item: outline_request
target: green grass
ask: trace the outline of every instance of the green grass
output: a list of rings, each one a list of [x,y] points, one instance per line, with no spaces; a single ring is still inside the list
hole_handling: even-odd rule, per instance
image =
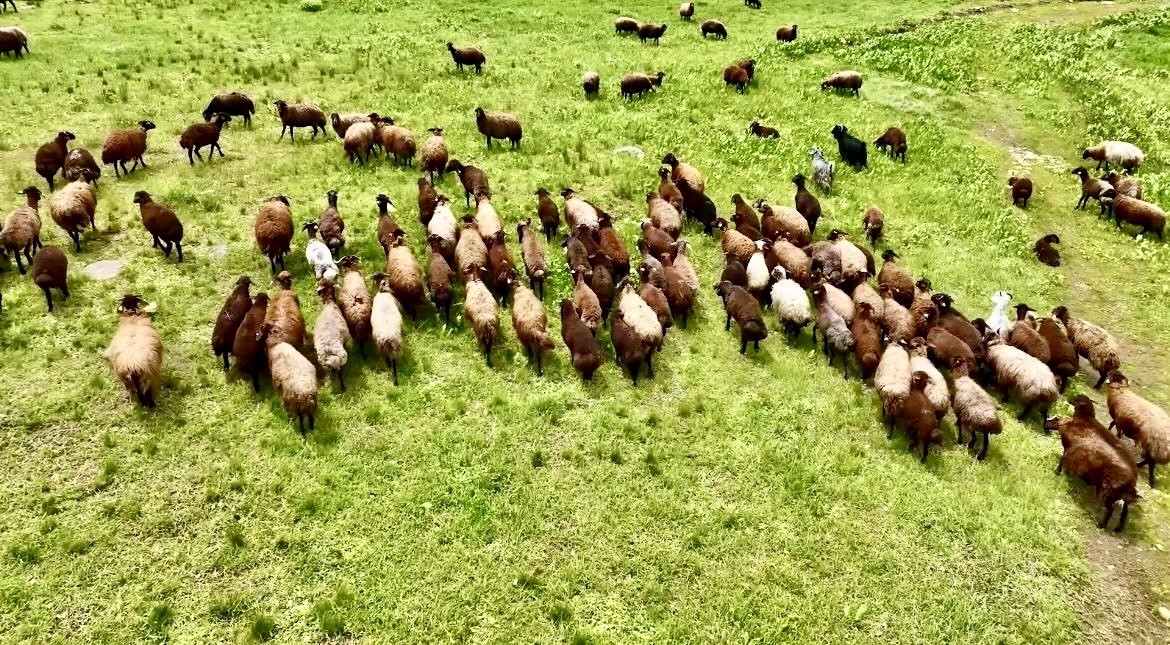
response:
[[[691,329],[669,333],[653,380],[634,389],[611,362],[583,385],[560,348],[536,378],[503,315],[505,341],[488,370],[461,319],[446,327],[432,315],[409,326],[399,388],[379,361],[351,356],[345,395],[323,381],[317,431],[302,441],[268,385],[260,395],[219,367],[207,344],[216,312],[239,274],[252,275],[258,290],[274,290],[250,232],[256,206],[271,194],[289,194],[297,223],[319,215],[327,189],[339,190],[349,249],[377,269],[374,195],[390,193],[420,258],[423,238],[413,207],[417,174],[381,164],[349,166],[336,139],[278,143],[272,100],[314,100],[328,111],[375,110],[418,132],[442,125],[454,156],[486,168],[507,230],[534,212],[534,188],[570,185],[612,212],[626,240],[634,241],[658,158],[671,149],[706,172],[711,197],[725,210],[733,192],[787,204],[813,144],[835,153],[828,131],[837,122],[870,139],[893,123],[910,133],[909,165],[874,157],[868,172],[841,169],[822,226],[854,232],[871,201],[887,212],[887,243],[972,316],[986,314],[988,293],[1005,288],[1043,312],[1062,302],[1125,339],[1129,375],[1152,399],[1170,404],[1166,276],[1170,251],[1070,208],[1080,188],[1067,173],[1085,143],[1112,136],[1136,141],[1151,159],[1139,174],[1151,199],[1170,204],[1170,124],[1163,38],[1170,14],[1134,3],[1100,7],[1086,20],[1075,3],[943,21],[900,35],[888,29],[971,2],[766,3],[762,11],[699,2],[698,18],[719,17],[732,33],[728,42],[705,42],[662,1],[538,6],[516,0],[489,3],[348,1],[228,4],[49,0],[9,18],[30,32],[31,57],[0,60],[0,195],[33,184],[32,151],[63,127],[96,152],[106,131],[147,117],[157,123],[144,172],[102,179],[97,232],[70,258],[72,298],[49,316],[34,285],[9,270],[0,276],[5,308],[0,321],[0,641],[87,642],[367,639],[374,641],[848,641],[1077,642],[1094,584],[1082,545],[1100,510],[1079,485],[1052,474],[1060,443],[1003,409],[1006,429],[983,464],[949,444],[921,466],[901,439],[886,442],[873,389],[841,378],[805,338],[792,348],[777,334],[743,358],[708,288]],[[159,306],[153,322],[166,343],[166,381],[155,412],[132,407],[101,356],[116,325],[117,297],[132,290]],[[251,92],[260,110],[250,131],[233,121],[221,141],[228,157],[190,168],[175,140],[218,89]],[[130,197],[146,189],[184,218],[187,262],[179,266],[151,248]],[[485,150],[471,116],[476,105],[518,113],[526,127],[521,151]],[[1167,498],[1142,486],[1144,500],[1131,514],[1125,549],[1166,542]],[[1027,213],[1009,207],[1003,183],[1014,167],[1011,145],[1052,157],[1030,168],[1039,189]],[[631,105],[618,99],[616,82],[625,71],[666,70],[663,90]],[[671,24],[660,48],[611,35],[618,14]],[[819,78],[843,67],[860,69],[867,79],[860,100],[819,93]],[[757,82],[742,98],[721,85],[722,66],[749,55],[759,60]],[[483,76],[456,74],[443,43],[483,46],[490,58]],[[1049,271],[1030,257],[1031,242],[1051,229],[1064,239],[1065,269]],[[318,310],[298,235],[289,263],[310,328]],[[689,230],[703,284],[719,275],[717,244]],[[131,262],[112,282],[87,281],[82,265],[111,257]],[[583,101],[577,80],[587,68],[602,73],[603,98]],[[568,276],[557,266],[546,301],[559,338],[554,303],[569,292]],[[750,138],[746,125],[757,118],[782,130],[778,142]],[[774,43],[775,26],[796,22],[803,35],[792,47]],[[45,243],[65,245],[65,236],[45,217]],[[611,155],[623,144],[646,150],[643,161]],[[1148,591],[1165,604],[1170,588],[1157,582]],[[462,192],[450,177],[441,191]]]

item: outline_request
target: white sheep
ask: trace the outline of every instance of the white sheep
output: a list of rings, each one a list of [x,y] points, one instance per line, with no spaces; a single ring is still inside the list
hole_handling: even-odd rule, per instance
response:
[[[1004,291],[996,291],[991,297],[993,307],[985,321],[989,329],[993,331],[1000,337],[1006,339],[1011,329],[1011,321],[1007,315],[1006,310],[1013,297],[1011,293]]]
[[[748,262],[746,267],[747,281],[746,289],[759,299],[768,287],[769,279],[769,274],[763,251],[766,242],[762,240],[758,240],[754,243],[757,250],[753,253]]]
[[[318,316],[314,330],[314,346],[320,366],[328,372],[336,372],[341,391],[345,391],[343,369],[349,359],[346,346],[352,339],[345,319],[335,299],[335,289],[333,283],[327,280],[320,280],[317,291],[321,301],[321,310]]]
[[[1104,163],[1106,171],[1110,168],[1110,164],[1122,167],[1127,173],[1131,173],[1144,162],[1144,153],[1136,146],[1128,142],[1116,141],[1103,141],[1095,146],[1088,147],[1083,151],[1082,159],[1093,159],[1098,161],[1097,169],[1099,170]]]
[[[771,305],[787,335],[794,336],[800,333],[801,329],[812,321],[812,317],[808,294],[793,280],[788,278],[785,268],[779,265],[773,268],[772,276],[775,281],[771,290]]]
[[[338,276],[339,270],[332,253],[326,244],[317,238],[319,227],[316,221],[308,221],[303,227],[309,238],[305,252],[306,259],[313,269],[315,278],[328,280],[332,282]]]

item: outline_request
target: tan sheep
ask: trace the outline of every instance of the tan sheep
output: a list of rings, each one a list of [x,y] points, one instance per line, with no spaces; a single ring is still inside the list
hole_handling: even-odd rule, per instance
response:
[[[535,354],[538,376],[543,376],[542,357],[543,352],[553,349],[554,345],[547,329],[547,314],[541,301],[532,290],[520,282],[514,270],[507,279],[512,295],[512,304],[511,308],[512,322],[518,338],[526,353],[530,358]]]
[[[418,309],[424,306],[426,300],[425,285],[422,268],[405,242],[404,235],[398,235],[394,239],[387,255],[385,273],[395,296],[403,306],[412,320],[416,317]]]
[[[1113,420],[1109,427],[1111,431],[1115,426],[1120,434],[1132,439],[1141,451],[1142,461],[1137,464],[1139,468],[1143,466],[1147,467],[1150,488],[1155,488],[1155,465],[1170,463],[1170,416],[1160,407],[1148,401],[1130,389],[1128,379],[1118,371],[1114,371],[1107,377],[1108,389],[1108,408]]]
[[[0,250],[13,253],[20,274],[24,274],[26,270],[20,256],[22,251],[27,262],[31,264],[33,251],[42,246],[40,239],[41,221],[39,215],[39,201],[42,195],[39,189],[29,186],[20,193],[26,196],[26,206],[15,209],[5,220],[4,225],[0,232]]]
[[[270,260],[271,271],[276,272],[276,263],[278,260],[283,271],[285,267],[284,256],[288,253],[293,233],[293,225],[288,197],[281,195],[271,198],[261,205],[254,223],[254,234],[259,248]]]
[[[147,133],[157,127],[151,121],[143,120],[135,127],[116,130],[107,135],[103,143],[102,158],[103,165],[113,164],[117,176],[131,172],[136,169],[140,164],[145,168],[144,154],[147,149]],[[134,160],[134,164],[128,171],[126,167],[126,161]],[[119,165],[122,170],[119,174]]]
[[[501,219],[498,213],[492,204],[489,197],[481,194],[476,194],[476,208],[475,219],[477,230],[485,243],[489,244],[502,229]]]
[[[484,267],[473,266],[463,275],[466,286],[464,315],[471,325],[485,357],[488,367],[492,367],[491,351],[500,336],[498,306],[493,295],[483,282],[482,277],[486,271]]]
[[[586,274],[573,267],[570,272],[574,279],[573,298],[573,303],[582,321],[592,334],[596,337],[596,331],[602,320],[602,310],[599,299],[590,286]]]
[[[81,253],[80,239],[81,234],[87,226],[96,231],[94,216],[97,202],[96,190],[84,179],[79,179],[68,184],[50,197],[49,208],[52,219],[73,241],[76,252]]]
[[[110,363],[116,375],[130,394],[142,406],[154,408],[162,379],[163,348],[160,337],[152,325],[149,316],[142,308],[144,301],[138,295],[125,295],[118,309],[120,315],[118,327],[110,344],[103,355]]]
[[[674,239],[678,240],[682,227],[682,219],[677,209],[660,196],[658,192],[653,191],[646,194],[648,218],[655,226],[665,231]]]
[[[1072,317],[1067,307],[1061,306],[1053,309],[1053,315],[1064,324],[1068,335],[1079,355],[1085,357],[1099,374],[1099,379],[1093,387],[1098,389],[1103,385],[1109,373],[1121,367],[1120,346],[1110,333],[1098,326],[1081,319]]]
[[[443,136],[443,129],[435,127],[429,129],[430,136],[424,142],[420,150],[421,162],[421,171],[429,173],[431,183],[435,182],[435,172],[442,179],[447,167],[449,158],[448,149]]]
[[[292,276],[288,271],[283,271],[275,278],[281,288],[277,295],[270,300],[265,319],[265,324],[270,327],[268,334],[268,340],[269,346],[282,342],[287,343],[298,349],[302,347],[304,343],[305,322],[300,308],[298,295],[292,290]]]
[[[306,433],[305,418],[309,420],[308,431],[314,430],[318,398],[318,387],[315,366],[295,348],[286,342],[273,342],[269,336],[267,351],[269,370],[274,388],[280,393],[285,410],[290,415],[295,413],[298,418],[299,430],[303,437]],[[265,322],[265,329],[270,328],[269,324]]]
[[[378,273],[371,277],[379,289],[372,302],[371,319],[371,339],[378,353],[392,370],[394,386],[398,386],[398,361],[402,355],[404,347],[403,322],[399,304],[394,296],[387,276],[383,273]]]
[[[928,377],[929,381],[925,390],[926,396],[935,412],[937,418],[941,420],[947,413],[950,407],[950,394],[946,380],[928,358],[928,351],[925,341],[921,338],[914,338],[910,344],[910,372],[924,372]]]
[[[488,250],[483,238],[478,233],[478,229],[474,218],[469,218],[464,219],[464,229],[460,236],[454,252],[456,268],[461,276],[466,275],[469,269],[474,266],[486,268],[488,260]]]
[[[699,193],[705,193],[705,180],[702,174],[693,166],[685,162],[680,161],[673,153],[668,153],[662,160],[662,164],[670,166],[672,179],[675,183],[684,182],[688,184],[691,188]]]

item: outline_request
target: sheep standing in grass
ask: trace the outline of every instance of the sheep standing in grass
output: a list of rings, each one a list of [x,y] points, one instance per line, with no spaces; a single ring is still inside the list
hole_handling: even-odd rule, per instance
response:
[[[870,204],[864,213],[862,223],[865,234],[870,243],[871,248],[876,249],[876,243],[883,236],[885,218],[884,214],[876,204]]]
[[[602,213],[599,218],[599,227],[593,235],[597,238],[597,244],[600,252],[608,258],[612,266],[615,278],[620,279],[629,274],[630,268],[630,258],[629,251],[624,241],[613,227],[612,218],[606,213]]]
[[[638,32],[639,24],[635,19],[623,16],[615,19],[614,27],[615,29],[615,34],[620,35],[636,34]]]
[[[269,346],[277,342],[286,342],[299,350],[304,344],[305,324],[298,297],[292,289],[292,275],[286,271],[282,271],[275,279],[281,289],[270,302],[266,315],[265,324],[271,328],[268,332]]]
[[[29,186],[20,192],[26,197],[26,206],[15,209],[8,215],[0,232],[0,251],[13,253],[20,274],[24,275],[25,269],[20,256],[22,251],[26,261],[32,263],[32,253],[42,245],[40,239],[41,221],[39,215],[39,201],[42,195],[39,189]]]
[[[599,224],[600,211],[592,204],[576,195],[575,191],[571,188],[564,188],[561,192],[565,206],[564,210],[566,223],[575,231],[583,225],[591,230],[598,228]]]
[[[1108,171],[1100,179],[1114,187],[1119,196],[1124,195],[1138,200],[1142,200],[1142,187],[1139,181],[1132,177],[1128,176],[1123,176],[1114,171]]]
[[[1033,193],[1033,183],[1031,179],[1027,177],[1021,177],[1013,176],[1009,178],[1007,185],[1011,188],[1012,202],[1013,206],[1018,205],[1023,209],[1027,208],[1028,201],[1031,197]]]
[[[337,302],[342,314],[346,321],[351,337],[356,345],[361,348],[370,336],[370,326],[372,299],[361,274],[358,268],[359,259],[353,255],[344,257],[338,262],[343,272]]]
[[[542,303],[535,293],[518,279],[517,272],[513,271],[504,279],[511,291],[512,299],[511,313],[513,326],[519,341],[524,348],[527,356],[531,358],[535,354],[538,376],[543,376],[542,354],[555,346],[547,331],[547,315]]]
[[[482,280],[482,276],[486,274],[486,268],[473,266],[463,275],[466,288],[464,310],[464,316],[471,325],[489,368],[492,367],[491,351],[500,336],[498,307],[494,297]]]
[[[259,293],[253,299],[249,309],[241,321],[232,341],[231,354],[235,357],[237,369],[242,373],[249,375],[254,392],[259,392],[259,374],[265,364],[265,346],[262,329],[267,316],[267,307],[270,299],[266,293]]]
[[[636,386],[642,365],[648,363],[652,358],[653,351],[648,348],[631,325],[626,322],[624,313],[620,310],[615,312],[611,326],[611,340],[613,344],[615,359],[619,366],[628,370],[634,386]]]
[[[60,131],[53,140],[39,147],[36,152],[34,161],[37,174],[43,177],[49,185],[50,193],[55,189],[55,175],[63,169],[69,152],[68,143],[76,138],[72,132]]]
[[[843,161],[857,169],[867,167],[867,151],[865,142],[851,135],[845,125],[834,125],[831,131],[832,136],[836,139],[840,155]]]
[[[218,150],[222,159],[224,154],[219,142],[223,127],[232,120],[230,115],[220,113],[215,115],[213,121],[193,124],[184,129],[179,139],[180,147],[186,151],[188,156],[190,165],[194,165],[194,158],[203,159],[200,153],[200,148],[209,147],[209,161],[213,158],[215,151]]]
[[[404,347],[402,314],[398,302],[394,296],[387,276],[383,273],[378,273],[371,277],[378,288],[372,302],[370,319],[371,331],[371,338],[377,352],[392,370],[394,386],[398,386],[398,361],[401,357]]]
[[[620,88],[621,94],[624,99],[631,100],[636,97],[640,97],[647,92],[654,90],[662,85],[665,75],[664,71],[659,71],[653,76],[638,72],[630,73],[623,76],[620,82]]]
[[[950,364],[953,387],[952,404],[956,417],[957,444],[961,444],[964,427],[970,434],[967,446],[969,450],[974,447],[977,433],[983,435],[982,448],[976,458],[981,461],[985,459],[988,451],[990,435],[1002,433],[1002,426],[994,400],[982,387],[971,378],[970,371],[973,366],[963,359],[955,357]]]
[[[183,225],[173,210],[164,205],[154,202],[149,193],[145,191],[136,191],[134,198],[134,203],[139,205],[141,218],[145,229],[152,235],[152,247],[162,250],[168,259],[173,246],[177,249],[179,262],[183,262],[184,258],[182,249]]]
[[[530,218],[517,225],[517,235],[521,245],[522,252],[521,254],[531,288],[539,294],[539,298],[543,301],[544,289],[544,282],[548,272],[544,245],[539,236],[533,232]]]
[[[782,26],[777,29],[776,34],[776,40],[783,42],[792,42],[796,40],[798,36],[798,25],[794,24],[790,26]]]
[[[882,405],[882,416],[888,427],[888,438],[892,437],[894,422],[910,393],[911,372],[910,367],[910,354],[901,343],[890,342],[884,350],[874,374],[874,385]]]
[[[1085,357],[1093,368],[1099,373],[1099,379],[1093,388],[1099,389],[1104,383],[1109,373],[1119,369],[1121,365],[1120,352],[1120,345],[1110,333],[1102,328],[1085,320],[1072,317],[1067,307],[1061,306],[1054,309],[1052,313],[1065,326],[1068,336],[1079,355]]]
[[[915,449],[918,445],[922,446],[921,462],[925,464],[930,444],[942,445],[942,436],[939,426],[939,417],[935,415],[929,396],[926,392],[930,382],[928,375],[921,371],[914,371],[911,377],[910,392],[898,415],[899,425],[905,428],[910,438],[910,450]]]
[[[457,159],[452,159],[448,164],[446,170],[457,174],[465,191],[465,205],[470,206],[471,198],[476,197],[478,207],[478,201],[481,197],[490,199],[491,195],[490,186],[487,175],[482,169],[471,165],[464,165]]]
[[[724,84],[735,87],[738,93],[743,94],[750,81],[750,79],[747,71],[741,67],[733,64],[726,67],[723,72]]]
[[[82,179],[91,183],[96,187],[101,175],[101,170],[93,156],[89,151],[83,148],[73,148],[66,157],[63,172],[64,178],[68,181],[75,181]]]
[[[695,295],[698,291],[697,279],[693,282],[689,279],[688,261],[685,255],[680,252],[672,259],[666,254],[662,255],[659,263],[662,268],[662,289],[667,300],[672,319],[679,318],[682,328],[686,329],[689,316],[694,304]],[[652,272],[650,265],[644,263],[645,275],[644,279],[650,280]],[[647,258],[648,262],[654,258]]]
[[[842,355],[844,376],[848,379],[848,355],[854,349],[855,341],[848,325],[848,321],[835,310],[830,304],[827,289],[829,285],[821,284],[813,289],[812,294],[817,313],[816,324],[821,333],[823,341],[823,351],[832,366],[835,355]]]
[[[728,34],[725,26],[721,21],[711,19],[703,22],[700,27],[701,36],[705,39],[710,35],[718,39],[727,40]]]
[[[1007,340],[1010,345],[1046,364],[1050,361],[1050,356],[1047,342],[1037,332],[1034,325],[1034,318],[1029,318],[1027,314],[1036,312],[1026,304],[1021,303],[1016,306],[1017,317],[1009,332]]]
[[[1048,345],[1049,357],[1048,365],[1058,379],[1060,392],[1064,393],[1069,378],[1076,375],[1079,365],[1079,357],[1075,347],[1059,324],[1052,318],[1044,318],[1040,321],[1038,332]]]
[[[767,327],[763,319],[759,303],[751,294],[744,289],[727,281],[722,281],[715,285],[715,292],[722,300],[726,312],[725,331],[729,331],[731,322],[734,318],[740,329],[741,354],[745,354],[749,342],[754,344],[754,349],[759,352],[759,342],[767,338]]]
[[[445,324],[450,322],[450,309],[454,298],[453,285],[454,273],[442,250],[442,239],[435,235],[431,235],[428,239],[431,251],[427,269],[427,283],[431,301],[435,308],[443,313],[443,319]]]
[[[283,139],[286,130],[290,137],[290,142],[295,141],[295,129],[299,127],[312,127],[312,139],[317,136],[318,128],[323,135],[326,131],[326,122],[324,112],[315,105],[308,103],[289,104],[282,100],[276,100],[273,105],[277,108],[279,117],[282,123],[282,130],[279,141]]]
[[[799,284],[787,277],[787,272],[783,266],[778,265],[772,269],[771,275],[774,281],[771,290],[771,306],[787,336],[793,338],[799,335],[800,331],[812,321],[808,296]]]
[[[439,196],[432,214],[427,225],[428,240],[433,237],[438,239],[444,258],[449,262],[453,261],[457,242],[457,225],[448,200],[446,196]]]
[[[157,127],[151,121],[143,120],[135,127],[116,130],[107,135],[103,143],[102,158],[102,165],[113,165],[117,176],[128,174],[134,170],[140,165],[145,168],[144,155],[147,149],[147,133]],[[134,165],[128,170],[125,162],[134,160]]]
[[[1092,159],[1098,161],[1097,170],[1101,169],[1102,163],[1108,171],[1111,165],[1123,168],[1126,174],[1130,174],[1143,164],[1145,154],[1136,146],[1128,142],[1116,141],[1103,141],[1096,145],[1086,148],[1081,156],[1083,160]]]
[[[270,334],[271,324],[266,322],[261,333],[267,333],[266,339],[268,365],[274,388],[280,393],[283,405],[287,414],[297,414],[299,431],[303,437],[306,433],[305,419],[309,418],[308,431],[314,430],[318,399],[318,385],[316,377],[316,369],[311,362],[300,353],[297,348],[286,342],[274,340]]]
[[[835,172],[835,167],[834,163],[826,159],[822,151],[819,147],[814,147],[809,153],[812,159],[812,173],[814,182],[824,193],[831,193]]]
[[[1109,427],[1111,431],[1115,425],[1120,434],[1132,439],[1141,451],[1142,461],[1138,463],[1137,467],[1147,466],[1150,487],[1155,488],[1155,465],[1170,463],[1170,416],[1160,407],[1148,401],[1130,389],[1128,379],[1118,371],[1113,371],[1107,379],[1108,387],[1108,409],[1113,420]]]
[[[305,252],[306,260],[313,271],[314,277],[318,280],[324,279],[331,282],[337,277],[339,270],[330,250],[322,241],[317,238],[319,227],[315,221],[309,221],[302,225],[308,236]]]
[[[49,208],[52,219],[73,241],[76,252],[81,253],[80,239],[82,233],[87,227],[95,229],[94,217],[97,200],[96,190],[83,179],[68,184],[50,197]]]
[[[686,20],[690,20],[693,18],[695,10],[695,6],[694,2],[684,2],[679,5],[679,14],[681,19]]]
[[[664,331],[656,313],[641,297],[631,283],[627,280],[623,280],[621,287],[621,297],[618,303],[618,309],[623,315],[626,323],[630,325],[646,347],[649,355],[646,361],[649,374],[653,378],[652,354],[660,349],[662,344]]]
[[[638,29],[639,40],[644,43],[648,40],[653,40],[656,46],[659,44],[660,39],[665,33],[668,27],[666,24],[657,25],[646,23],[640,25]]]
[[[910,369],[914,372],[920,372],[926,374],[928,378],[928,384],[925,391],[927,397],[938,419],[942,419],[949,409],[951,396],[948,387],[947,382],[941,373],[931,362],[928,356],[928,350],[927,343],[921,338],[915,338],[910,343]]]
[[[397,211],[390,197],[384,194],[379,194],[375,199],[378,210],[378,222],[376,230],[377,239],[384,253],[389,253],[394,238],[405,232],[397,223],[390,214]]]
[[[1164,239],[1164,234],[1166,222],[1166,214],[1158,205],[1119,194],[1113,201],[1109,210],[1114,217],[1119,231],[1123,223],[1131,224],[1140,227],[1142,235],[1152,231],[1158,234],[1160,240]]]
[[[447,169],[449,155],[442,128],[434,127],[427,130],[431,134],[424,142],[421,148],[421,171],[429,174],[430,181],[434,183],[436,172],[441,180]]]
[[[1033,409],[1040,409],[1045,419],[1049,408],[1059,397],[1059,389],[1054,376],[1046,365],[1026,353],[1007,344],[992,332],[985,336],[986,350],[988,362],[994,371],[997,383],[1003,392],[1005,401],[1010,395],[1014,395],[1023,407],[1018,419],[1023,421]]]
[[[574,306],[581,320],[589,330],[591,334],[596,335],[596,330],[603,320],[603,311],[597,295],[589,284],[587,274],[578,268],[571,268],[570,273],[574,279],[573,298]]]
[[[570,352],[572,365],[585,381],[590,381],[595,371],[600,367],[603,357],[600,345],[590,330],[582,320],[581,313],[571,300],[563,299],[560,304],[561,329],[562,339]]]
[[[393,119],[384,116],[376,126],[375,144],[383,148],[385,156],[392,157],[396,165],[413,166],[417,150],[417,146],[414,133],[405,127],[395,125]]]
[[[248,276],[242,276],[236,281],[236,286],[226,300],[218,314],[212,333],[211,344],[213,352],[217,357],[222,357],[224,370],[229,370],[229,358],[234,340],[242,322],[252,306],[252,300],[249,294],[249,288],[252,282]]]
[[[1084,210],[1090,198],[1095,199],[1101,204],[1104,196],[1114,189],[1110,184],[1101,180],[1091,177],[1086,169],[1081,166],[1072,170],[1071,174],[1078,176],[1082,184],[1082,193],[1077,203],[1076,208],[1080,210]],[[1102,204],[1102,213],[1103,215],[1106,207]]]
[[[378,115],[370,114],[371,121],[355,123],[346,130],[343,142],[343,148],[351,165],[355,160],[363,164],[369,159],[377,131],[377,127],[373,121]]]
[[[599,94],[600,86],[600,77],[598,73],[593,71],[589,71],[582,75],[581,82],[586,98],[594,98]]]
[[[538,197],[537,212],[547,242],[551,242],[552,239],[556,234],[561,222],[560,213],[555,203],[551,198],[549,193],[545,188],[540,188],[534,193]]]
[[[345,244],[344,232],[345,224],[337,209],[338,195],[337,190],[331,190],[326,193],[327,205],[318,222],[320,237],[334,257],[338,256]]]
[[[215,95],[204,110],[202,116],[205,122],[211,121],[213,116],[219,113],[241,117],[246,127],[251,127],[251,117],[255,112],[254,104],[251,98],[240,92],[234,91]]]
[[[271,271],[276,272],[276,262],[279,261],[282,271],[285,267],[284,258],[290,248],[290,242],[293,235],[293,225],[288,197],[280,195],[271,198],[261,205],[254,223],[254,235],[260,250],[269,258]]]
[[[858,96],[863,83],[860,73],[851,70],[835,72],[824,79],[821,84],[821,89],[845,90],[851,93],[855,96]]]
[[[28,36],[22,29],[15,27],[5,27],[0,29],[0,54],[7,56],[12,53],[16,58],[22,57],[22,50],[26,53],[30,52],[28,44]]]
[[[1000,337],[1006,339],[1011,328],[1011,324],[1006,314],[1006,309],[1013,298],[1011,293],[1003,291],[997,291],[990,296],[993,308],[985,320],[986,326]]]
[[[460,48],[454,46],[453,42],[446,42],[446,48],[450,53],[458,71],[462,72],[464,67],[474,67],[477,74],[482,73],[482,68],[486,63],[486,54],[476,47],[472,46]]]
[[[64,253],[55,246],[49,245],[41,249],[35,256],[30,271],[33,282],[41,289],[45,296],[48,310],[51,314],[53,308],[51,289],[57,288],[61,293],[63,298],[68,298],[67,273],[68,262]]]
[[[439,196],[434,187],[425,177],[420,177],[417,182],[418,186],[418,197],[419,217],[420,223],[424,226],[428,226],[439,203]]]
[[[889,286],[883,285],[878,288],[883,300],[883,311],[882,324],[885,335],[889,343],[908,342],[916,336],[916,327],[913,318],[908,309],[895,299],[893,292]]]
[[[493,139],[508,140],[513,149],[519,147],[523,134],[522,127],[517,117],[512,114],[501,112],[487,112],[481,107],[475,107],[476,129],[485,137],[489,150]]]
[[[404,235],[398,235],[394,239],[386,259],[385,273],[394,295],[402,305],[412,320],[416,317],[419,309],[425,304],[426,296],[422,269],[410,249],[406,244]]]
[[[127,295],[122,298],[119,308],[119,322],[113,338],[103,356],[109,361],[116,375],[129,393],[144,407],[155,407],[162,378],[163,349],[160,337],[152,325],[149,316],[142,308],[145,303],[141,296]]]
[[[337,372],[339,387],[343,393],[346,389],[343,376],[343,369],[348,360],[348,354],[345,347],[351,340],[347,324],[335,298],[335,287],[330,279],[321,279],[316,290],[321,302],[321,309],[315,324],[313,339],[318,362],[326,372]]]

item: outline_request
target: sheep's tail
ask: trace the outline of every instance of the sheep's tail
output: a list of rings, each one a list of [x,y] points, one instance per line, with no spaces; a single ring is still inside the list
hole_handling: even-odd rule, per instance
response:
[[[549,334],[547,330],[541,330],[536,333],[535,337],[537,348],[540,350],[549,351],[554,348],[554,342]]]

